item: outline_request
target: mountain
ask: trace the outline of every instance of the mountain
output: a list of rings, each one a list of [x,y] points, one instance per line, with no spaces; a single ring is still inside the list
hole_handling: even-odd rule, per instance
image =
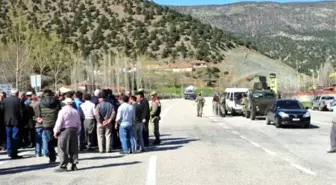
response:
[[[273,60],[260,54],[252,44],[239,38],[223,30],[201,22],[189,15],[185,15],[174,10],[166,6],[160,6],[151,2],[139,0],[46,0],[28,0],[18,1],[0,0],[0,36],[2,41],[6,43],[6,35],[10,30],[6,29],[11,22],[8,16],[9,9],[22,9],[28,20],[29,25],[41,29],[46,33],[57,32],[61,38],[63,42],[73,46],[74,49],[79,50],[86,56],[94,53],[99,55],[105,52],[113,52],[111,53],[123,52],[129,57],[135,58],[138,56],[145,55],[156,59],[161,62],[170,62],[195,59],[206,61],[216,65],[224,73],[240,74],[233,78],[243,78],[247,75],[263,72],[267,74],[271,71],[276,73],[289,74],[294,74],[293,69],[279,61]],[[256,65],[258,70],[255,70]]]
[[[196,6],[170,7],[180,12],[190,15],[204,22],[223,29],[232,33],[238,37],[244,37],[256,46],[258,51],[274,59],[278,59],[290,65],[295,68],[301,68],[304,73],[309,69],[314,69],[319,65],[327,60],[331,60],[335,61],[336,41],[336,23],[335,21],[336,13],[335,9],[336,5],[336,1],[328,1],[324,2],[304,3],[282,3],[266,2],[262,3],[250,2],[238,3],[226,5]]]

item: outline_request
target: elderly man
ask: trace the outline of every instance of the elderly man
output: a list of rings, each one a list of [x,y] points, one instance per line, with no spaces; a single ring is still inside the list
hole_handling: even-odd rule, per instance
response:
[[[135,117],[135,110],[133,106],[128,103],[129,99],[129,97],[125,95],[121,95],[121,104],[118,110],[116,121],[120,126],[119,127],[119,135],[122,146],[122,151],[119,153],[124,154],[126,154],[135,152],[135,145],[134,140],[135,142],[134,135],[133,126],[135,122],[136,118]],[[114,126],[117,128],[118,126],[119,125]],[[129,145],[130,142],[130,147]]]
[[[22,158],[22,156],[18,156],[18,150],[20,142],[19,135],[19,128],[22,117],[24,106],[23,102],[18,98],[20,92],[16,89],[12,89],[11,92],[11,96],[5,99],[3,103],[4,115],[4,119],[6,126],[7,147],[7,151],[8,155],[11,159],[17,159]]]
[[[159,125],[161,109],[161,104],[158,97],[157,93],[155,91],[151,93],[151,98],[152,96],[150,108],[151,124],[152,127],[154,132],[155,140],[153,143],[153,145],[158,145],[161,143],[159,129]]]
[[[67,171],[67,165],[69,162],[72,164],[71,168],[72,172],[77,170],[78,156],[78,135],[81,130],[81,122],[79,112],[72,107],[73,101],[71,98],[66,98],[63,102],[65,105],[59,112],[55,126],[53,130],[54,132],[54,137],[58,139],[58,154],[60,161],[60,167],[54,171],[57,172],[63,172]]]

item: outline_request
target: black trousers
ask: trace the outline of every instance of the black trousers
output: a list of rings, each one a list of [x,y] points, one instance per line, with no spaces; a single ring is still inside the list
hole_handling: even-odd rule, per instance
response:
[[[143,138],[144,144],[145,146],[149,146],[149,120],[144,123],[143,134]]]
[[[68,163],[74,164],[77,164],[78,162],[78,140],[77,129],[75,128],[67,128],[62,130],[58,138],[58,154],[60,162],[60,167],[65,169]]]

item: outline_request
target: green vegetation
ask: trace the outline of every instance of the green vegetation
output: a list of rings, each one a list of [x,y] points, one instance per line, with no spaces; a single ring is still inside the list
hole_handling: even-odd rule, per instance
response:
[[[303,73],[308,73],[309,69],[316,69],[320,64],[330,60],[336,62],[336,57],[335,53],[336,49],[334,2],[329,2],[306,3],[277,3],[271,2],[257,3],[253,2],[245,3],[237,3],[230,5],[196,6],[170,7],[182,13],[198,18],[205,23],[209,23],[230,32],[234,33],[234,35],[245,39],[246,46],[257,50],[270,58],[282,61]]]
[[[162,7],[151,2],[139,0],[113,1],[104,1],[64,0],[57,2],[50,0],[40,1],[31,0],[27,1],[18,1],[17,8],[21,7],[27,16],[29,26],[38,28],[49,34],[54,31],[58,33],[63,43],[71,45],[74,49],[82,52],[85,57],[93,53],[99,54],[110,52],[115,53],[120,51],[125,53],[127,57],[135,58],[140,55],[145,55],[159,59],[173,59],[194,58],[200,60],[217,63],[222,62],[224,58],[223,51],[233,48],[243,43],[228,33],[220,29],[204,24],[188,15],[184,15],[167,7]],[[2,41],[6,43],[8,31],[6,25],[12,24],[6,13],[11,5],[8,0],[0,3],[1,14],[4,18],[0,23],[0,36]]]

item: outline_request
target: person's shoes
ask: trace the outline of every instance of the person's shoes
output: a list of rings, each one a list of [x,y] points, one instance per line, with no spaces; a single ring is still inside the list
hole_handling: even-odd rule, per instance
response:
[[[37,159],[38,158],[43,156],[40,154],[36,154]]]
[[[123,155],[125,155],[130,154],[128,152],[120,151],[119,153]]]
[[[73,164],[71,167],[71,171],[77,171],[78,170],[76,164]]]
[[[328,153],[336,153],[336,150],[330,150],[328,151],[326,152]]]
[[[161,141],[160,140],[156,140],[151,144],[154,145],[160,145]]]
[[[55,169],[54,172],[67,172],[67,168],[65,167],[62,167]]]
[[[56,163],[56,160],[49,160],[49,164],[53,164]]]
[[[10,158],[14,160],[15,159],[22,159],[23,157],[24,156],[20,156],[16,155],[17,156],[13,156]]]

